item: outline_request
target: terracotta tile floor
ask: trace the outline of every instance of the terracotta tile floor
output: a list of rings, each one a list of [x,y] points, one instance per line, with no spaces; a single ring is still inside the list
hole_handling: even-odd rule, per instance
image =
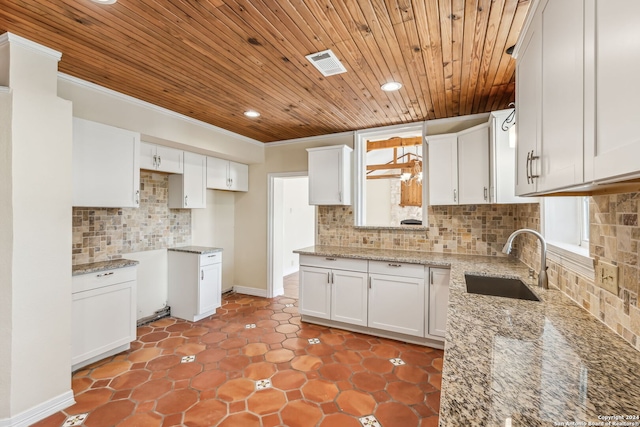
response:
[[[285,297],[269,299],[232,294],[223,298],[223,305],[214,316],[195,323],[169,318],[138,328],[138,337],[130,350],[92,365],[75,373],[72,382],[76,401],[75,405],[40,422],[36,426],[62,426],[70,415],[89,414],[77,424],[90,427],[115,426],[149,427],[153,426],[288,427],[358,427],[375,417],[382,427],[437,427],[443,351],[334,329],[301,323],[296,300]],[[402,359],[398,367],[389,359]]]

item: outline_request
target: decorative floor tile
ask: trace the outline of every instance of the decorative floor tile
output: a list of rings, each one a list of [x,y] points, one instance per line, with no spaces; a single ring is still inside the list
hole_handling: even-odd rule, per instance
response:
[[[369,415],[367,416],[361,417],[358,419],[359,421],[363,427],[381,427],[381,425],[377,419],[373,415]]]
[[[264,379],[262,380],[256,381],[256,390],[262,390],[273,387],[270,379]]]
[[[405,365],[405,363],[402,359],[398,358],[393,358],[388,360],[395,366],[398,366]]]
[[[285,307],[290,308],[288,307],[293,307],[294,305],[295,304],[287,303],[289,304],[285,304]]]
[[[321,341],[317,338],[309,338],[308,340],[309,344],[319,344],[320,342]]]
[[[190,355],[182,357],[181,362],[182,363],[190,363],[195,361],[196,356],[194,355]]]
[[[245,329],[251,329],[256,328],[256,324],[246,324],[245,327]]]
[[[82,425],[84,421],[87,417],[89,413],[81,413],[83,414],[78,414],[70,416],[69,416],[63,424],[62,427],[69,427],[78,426]]]

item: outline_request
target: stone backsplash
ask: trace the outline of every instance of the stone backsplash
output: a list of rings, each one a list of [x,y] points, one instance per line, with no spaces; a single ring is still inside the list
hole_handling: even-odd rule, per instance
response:
[[[95,208],[73,207],[73,231],[72,264],[75,265],[121,258],[123,254],[150,250],[161,249],[178,245],[189,245],[191,241],[191,211],[187,209],[168,209],[168,174],[141,171],[140,178],[141,199],[139,208]]]
[[[599,319],[638,350],[640,350],[640,309],[638,305],[640,270],[638,266],[638,256],[640,237],[640,228],[638,224],[640,192],[614,195],[593,196],[590,201],[589,213],[590,221],[590,256],[596,260],[601,260],[617,265],[619,269],[619,294],[615,295],[597,286],[594,277],[585,277],[558,263],[548,260],[549,281],[594,316]],[[540,211],[538,205],[521,205],[518,212],[518,227],[540,230]],[[540,254],[537,239],[527,235],[525,242],[518,256],[525,263],[538,271]]]
[[[370,227],[355,227],[352,207],[322,206],[318,208],[317,244],[323,245],[408,250],[481,255],[502,256],[501,250],[508,237],[517,227],[517,219],[518,205],[466,205],[464,206],[431,206],[428,211],[429,227],[420,229],[411,228],[397,229]]]

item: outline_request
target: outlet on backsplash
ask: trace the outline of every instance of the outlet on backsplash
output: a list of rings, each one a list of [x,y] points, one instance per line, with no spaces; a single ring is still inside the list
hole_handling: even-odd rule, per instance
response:
[[[596,284],[602,288],[612,293],[617,296],[618,294],[618,266],[617,266],[601,261],[597,261],[596,272]]]

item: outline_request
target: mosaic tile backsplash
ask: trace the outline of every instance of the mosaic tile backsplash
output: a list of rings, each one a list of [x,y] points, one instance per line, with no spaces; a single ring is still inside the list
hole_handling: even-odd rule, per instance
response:
[[[354,227],[353,211],[352,207],[322,206],[318,207],[318,229],[317,244],[323,245],[425,251],[464,254],[502,256],[501,250],[509,235],[516,229],[517,213],[518,205],[467,205],[463,206],[429,206],[429,227],[425,229],[412,229],[358,228]]]
[[[548,280],[594,316],[599,319],[638,350],[640,350],[640,309],[638,305],[638,299],[640,271],[638,267],[638,255],[640,236],[640,228],[637,221],[640,205],[640,192],[614,195],[593,196],[590,201],[590,256],[596,260],[602,260],[619,266],[619,294],[615,295],[597,286],[594,277],[585,277],[555,262],[548,260]],[[519,227],[540,230],[540,213],[538,205],[521,205],[518,213]],[[539,267],[539,246],[536,239],[526,235],[526,242],[518,256],[522,261],[537,271]]]
[[[178,245],[189,245],[191,241],[191,211],[187,209],[168,209],[168,174],[141,171],[140,178],[141,199],[139,208],[95,208],[73,207],[73,231],[72,264],[75,265],[121,258],[123,254],[148,250],[161,249]]]

